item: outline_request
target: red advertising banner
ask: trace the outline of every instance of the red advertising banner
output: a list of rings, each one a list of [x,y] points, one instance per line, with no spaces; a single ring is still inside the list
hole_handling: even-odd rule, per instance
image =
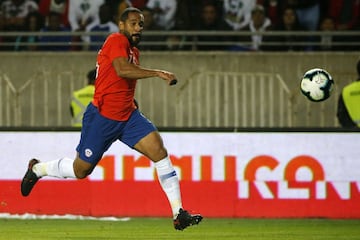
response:
[[[181,133],[165,133],[163,137],[168,146],[171,159],[181,180],[181,188],[184,207],[200,213],[207,217],[245,217],[286,218],[317,217],[336,218],[360,218],[360,162],[358,158],[360,151],[356,145],[359,135],[354,133]],[[91,216],[116,216],[120,217],[151,216],[171,216],[170,207],[156,177],[154,168],[151,161],[119,143],[108,151],[92,175],[84,180],[59,180],[52,178],[41,179],[29,197],[22,197],[20,193],[20,181],[26,169],[27,162],[35,153],[40,159],[50,160],[60,156],[74,154],[73,149],[76,145],[77,133],[0,133],[1,144],[8,159],[0,161],[3,167],[0,171],[0,213],[21,214],[25,213],[46,214],[71,214]],[[28,140],[36,137],[36,142],[32,143]]]

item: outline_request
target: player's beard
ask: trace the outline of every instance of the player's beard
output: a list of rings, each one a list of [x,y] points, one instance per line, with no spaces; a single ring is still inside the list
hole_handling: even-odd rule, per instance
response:
[[[132,46],[136,46],[140,43],[141,39],[141,34],[135,34],[131,36],[131,42]]]
[[[139,43],[141,39],[141,34],[139,33],[140,34],[135,34],[129,35],[131,34],[125,31],[124,33],[127,37],[131,45],[131,46],[135,46],[136,47]]]

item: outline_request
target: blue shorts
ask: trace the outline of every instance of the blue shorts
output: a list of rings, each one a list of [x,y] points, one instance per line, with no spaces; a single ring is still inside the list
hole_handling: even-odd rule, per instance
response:
[[[80,142],[76,149],[81,159],[90,163],[96,165],[103,155],[116,140],[119,140],[132,148],[138,142],[144,137],[150,133],[157,130],[155,126],[136,108],[127,121],[117,121],[109,119],[101,115],[96,107],[90,102],[84,114]]]

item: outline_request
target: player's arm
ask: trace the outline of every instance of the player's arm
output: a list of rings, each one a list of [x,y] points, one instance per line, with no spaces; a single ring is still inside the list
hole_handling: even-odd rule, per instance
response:
[[[337,114],[337,116],[338,120],[341,126],[347,128],[352,128],[356,127],[356,125],[352,120],[350,116],[343,100],[342,94],[341,93],[338,99]]]
[[[140,79],[153,77],[157,77],[161,78],[165,80],[170,84],[172,80],[176,79],[175,75],[172,73],[167,71],[155,69],[144,68],[134,64],[128,62],[127,58],[122,57],[118,57],[113,60],[113,65],[118,76],[128,79]]]

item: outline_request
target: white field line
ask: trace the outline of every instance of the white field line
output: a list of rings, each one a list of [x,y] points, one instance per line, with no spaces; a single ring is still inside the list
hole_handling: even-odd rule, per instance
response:
[[[64,215],[40,215],[27,213],[23,214],[18,214],[0,213],[0,219],[21,219],[25,220],[36,219],[57,219],[78,220],[90,220],[111,221],[128,221],[131,219],[128,217],[119,218],[115,217],[96,217],[77,215],[66,214]]]

